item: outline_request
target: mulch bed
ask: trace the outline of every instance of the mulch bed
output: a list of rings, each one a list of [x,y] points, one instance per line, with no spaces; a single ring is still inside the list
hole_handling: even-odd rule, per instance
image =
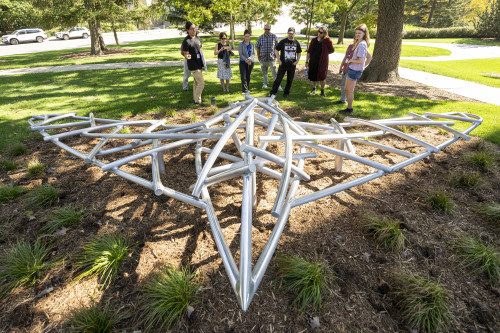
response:
[[[499,246],[498,227],[478,218],[475,208],[480,202],[497,202],[500,195],[500,171],[475,170],[463,157],[475,151],[477,137],[470,142],[459,141],[441,152],[402,170],[340,193],[293,209],[276,252],[308,257],[318,254],[331,265],[338,277],[332,287],[333,293],[324,300],[321,311],[308,310],[301,314],[290,303],[292,298],[280,289],[272,262],[248,311],[243,313],[236,301],[214,242],[207,219],[202,211],[164,196],[157,197],[150,191],[75,158],[52,144],[34,140],[28,141],[29,155],[14,158],[19,166],[14,172],[0,172],[1,184],[16,184],[31,188],[43,183],[50,183],[62,190],[57,203],[52,207],[31,212],[22,197],[0,205],[1,228],[0,253],[18,239],[34,240],[49,211],[71,203],[85,208],[92,213],[62,236],[54,237],[54,258],[66,258],[63,264],[49,271],[34,287],[16,290],[0,302],[0,326],[4,332],[60,332],[70,310],[90,303],[90,298],[101,304],[111,302],[130,311],[131,316],[119,324],[117,332],[140,331],[142,283],[166,264],[189,264],[203,276],[202,303],[195,305],[193,317],[184,319],[173,332],[407,332],[412,329],[403,321],[396,303],[394,275],[397,271],[411,271],[439,282],[450,292],[452,309],[457,318],[449,331],[466,332],[493,332],[499,330],[500,290],[490,285],[484,275],[468,275],[454,256],[449,243],[455,234],[475,236]],[[113,286],[102,292],[94,279],[73,283],[74,272],[72,262],[80,246],[96,234],[119,232],[129,235],[138,245],[122,268]],[[230,248],[236,253],[239,245],[239,207],[241,200],[241,180],[236,180],[211,187],[213,202]],[[398,219],[403,223],[409,246],[404,254],[391,252],[375,241],[361,223],[364,214],[370,212]],[[278,182],[264,177],[257,184],[258,205],[254,215],[252,233],[254,263],[272,231],[274,220],[268,213],[273,203]],[[346,161],[343,174],[334,172],[333,162],[329,156],[320,155],[305,169],[313,177],[303,191],[317,190],[331,183],[370,172],[368,168]],[[195,181],[193,147],[177,149],[165,156],[167,175],[162,178],[165,184],[179,191]],[[445,214],[433,209],[425,199],[427,191],[443,188],[452,195],[455,205],[454,214]],[[475,189],[459,189],[450,184],[450,177],[462,170],[482,172],[483,185]],[[403,88],[381,83],[379,89],[399,95],[403,92],[437,98],[436,91],[410,86]],[[31,157],[36,157],[49,168],[41,177],[29,178],[25,166]],[[149,159],[142,159],[125,167],[146,177],[150,174]],[[359,146],[358,155],[376,156],[379,161],[391,160],[395,156]],[[447,139],[435,127],[413,134],[421,137]],[[306,111],[295,119],[328,120],[319,112]],[[189,124],[189,111],[185,110],[169,123]],[[74,138],[72,144],[89,151],[91,147],[84,138]],[[196,109],[199,120],[209,117],[209,108]],[[319,328],[311,329],[311,317],[319,317]],[[336,79],[332,75],[328,83],[334,85]],[[44,289],[52,292],[37,297]],[[147,115],[155,119],[161,115]],[[398,140],[395,136],[386,140]]]

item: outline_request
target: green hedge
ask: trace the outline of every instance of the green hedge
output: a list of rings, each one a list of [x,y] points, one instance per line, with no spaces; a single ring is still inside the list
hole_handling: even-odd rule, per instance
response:
[[[470,27],[454,27],[450,28],[421,28],[412,30],[404,31],[403,38],[407,39],[430,38],[463,38],[478,37],[478,33],[474,28]]]
[[[404,31],[403,34],[403,38],[407,39],[430,38],[463,38],[480,37],[475,29],[471,27],[453,27],[451,28],[422,28]],[[344,38],[349,39],[354,37],[355,29],[347,29],[344,34]],[[339,33],[339,29],[329,29],[328,32],[330,37],[338,37]],[[371,29],[370,32],[370,38],[376,38],[377,29]],[[313,36],[317,35],[317,29],[311,29],[311,35]],[[301,30],[301,34],[306,34],[306,27]]]

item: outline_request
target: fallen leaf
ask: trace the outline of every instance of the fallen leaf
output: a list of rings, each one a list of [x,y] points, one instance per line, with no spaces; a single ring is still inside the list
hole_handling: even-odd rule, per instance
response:
[[[37,295],[36,295],[35,299],[38,299],[42,297],[47,294],[48,294],[54,290],[54,287],[49,287],[47,288],[42,291]]]
[[[192,306],[188,306],[187,311],[187,315],[188,319],[190,319],[191,315],[194,311],[194,308]]]
[[[364,260],[368,263],[370,260],[371,255],[369,253],[365,252],[362,256]]]

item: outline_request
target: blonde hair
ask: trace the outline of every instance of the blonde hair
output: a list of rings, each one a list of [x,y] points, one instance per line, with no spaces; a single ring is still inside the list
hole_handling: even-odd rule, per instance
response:
[[[367,44],[367,46],[370,46],[370,40],[369,31],[366,25],[367,24],[360,24],[354,29],[357,30],[364,32],[363,41],[364,39]]]
[[[330,36],[328,34],[328,29],[324,26],[320,26],[318,29],[318,30],[321,29],[324,31],[323,38],[324,39],[325,39]]]

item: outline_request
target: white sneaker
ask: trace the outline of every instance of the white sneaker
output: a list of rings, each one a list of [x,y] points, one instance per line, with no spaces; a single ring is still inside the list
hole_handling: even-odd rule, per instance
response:
[[[267,84],[263,84],[262,89],[264,89],[268,88],[268,85]]]
[[[279,86],[278,91],[280,91],[280,92],[284,90],[281,88],[283,87]]]

